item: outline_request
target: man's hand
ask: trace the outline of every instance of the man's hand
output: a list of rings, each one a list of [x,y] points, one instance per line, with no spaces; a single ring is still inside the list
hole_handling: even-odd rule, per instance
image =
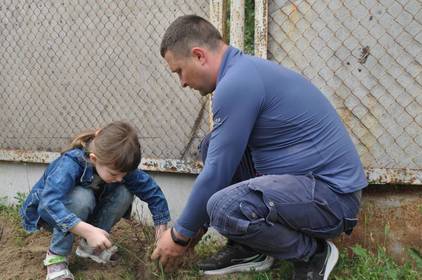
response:
[[[156,247],[152,254],[151,259],[154,260],[158,260],[167,272],[173,271],[181,260],[186,251],[188,247],[184,247],[174,243],[171,237],[170,228],[163,232],[160,238],[157,242]]]
[[[160,238],[164,231],[167,230],[167,224],[163,224],[155,226],[155,241],[157,242]]]

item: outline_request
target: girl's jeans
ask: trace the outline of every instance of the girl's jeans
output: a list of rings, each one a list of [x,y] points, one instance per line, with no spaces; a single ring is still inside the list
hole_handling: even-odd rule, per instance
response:
[[[357,216],[360,206],[361,191],[347,194],[336,193],[327,184],[310,174],[302,176],[288,175],[267,175],[256,177],[247,175],[254,173],[249,152],[247,150],[233,178],[232,184],[212,195],[207,204],[207,209],[211,225],[221,234],[231,240],[249,247],[278,259],[307,260],[315,253],[318,239],[326,239],[338,236],[343,232],[350,233],[357,222]],[[206,136],[200,147],[203,160],[206,160],[206,152],[208,145]]]
[[[110,233],[112,227],[122,218],[131,205],[133,199],[133,195],[124,185],[114,184],[104,184],[101,191],[97,193],[89,186],[76,186],[68,196],[65,206],[72,212],[76,214],[80,219],[89,223]],[[68,232],[64,233],[56,228],[53,229],[53,234],[49,250],[55,254],[66,256],[71,253],[74,237],[72,233]]]

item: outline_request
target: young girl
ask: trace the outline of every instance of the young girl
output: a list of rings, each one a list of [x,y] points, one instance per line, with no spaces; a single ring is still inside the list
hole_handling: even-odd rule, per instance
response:
[[[129,124],[122,122],[114,122],[99,130],[81,134],[72,141],[70,149],[65,152],[48,166],[43,176],[34,186],[20,210],[24,228],[29,232],[33,232],[43,227],[52,230],[52,240],[44,262],[47,267],[47,280],[63,280],[74,279],[67,266],[67,257],[71,252],[74,235],[83,237],[75,253],[82,257],[88,257],[99,263],[105,263],[113,261],[117,249],[109,239],[109,233],[111,229],[125,214],[130,209],[134,194],[148,204],[156,229],[156,240],[166,228],[170,217],[167,202],[160,188],[150,176],[138,169],[141,157],[140,146],[136,132]]]

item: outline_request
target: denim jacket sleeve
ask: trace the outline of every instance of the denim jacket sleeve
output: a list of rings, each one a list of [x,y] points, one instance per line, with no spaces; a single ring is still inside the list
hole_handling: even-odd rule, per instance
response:
[[[68,194],[75,185],[77,178],[79,178],[82,171],[80,165],[75,160],[68,156],[63,155],[58,160],[53,169],[45,175],[44,181],[45,179],[44,187],[40,195],[40,200],[38,208],[38,212],[41,218],[49,224],[56,227],[63,232],[66,232],[81,221],[75,214],[71,212],[65,207],[64,203],[66,195]]]
[[[137,169],[127,175],[125,179],[126,183],[125,184],[132,193],[133,193],[143,201],[147,203],[153,219],[155,225],[165,224],[170,221],[170,214],[168,206],[167,201],[162,191],[155,181],[146,173],[144,171]]]

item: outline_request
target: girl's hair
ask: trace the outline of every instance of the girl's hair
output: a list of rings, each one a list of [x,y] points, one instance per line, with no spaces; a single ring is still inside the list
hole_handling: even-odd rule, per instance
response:
[[[120,121],[116,121],[107,125],[98,131],[94,130],[85,132],[80,134],[74,138],[70,145],[70,148],[80,148],[84,149],[89,153],[94,153],[99,164],[104,165],[113,170],[124,172],[128,172],[134,170],[139,166],[141,158],[141,152],[139,140],[135,129],[130,124]]]

